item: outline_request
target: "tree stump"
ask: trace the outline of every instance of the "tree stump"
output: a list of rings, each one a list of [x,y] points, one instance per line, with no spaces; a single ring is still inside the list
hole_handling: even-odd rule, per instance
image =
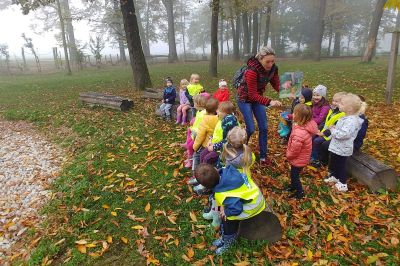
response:
[[[84,92],[79,94],[79,100],[83,102],[92,106],[100,106],[117,110],[122,111],[126,111],[133,107],[133,101],[130,99],[117,96],[110,95],[96,92]]]
[[[393,169],[388,166],[377,160],[373,157],[368,155],[361,152],[355,152],[347,161],[346,168],[347,166],[347,174],[357,179],[358,182],[366,185],[374,192],[378,191],[381,188],[393,190],[396,190],[397,184],[397,174]]]
[[[259,214],[251,218],[244,220],[240,222],[238,236],[250,240],[266,240],[270,243],[274,243],[278,241],[282,238],[282,227],[279,220],[276,215],[266,209]]]

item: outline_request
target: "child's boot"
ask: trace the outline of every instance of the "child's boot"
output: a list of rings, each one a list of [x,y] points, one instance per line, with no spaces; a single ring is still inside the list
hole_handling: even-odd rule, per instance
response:
[[[289,134],[290,130],[289,126],[285,125],[282,124],[282,129],[280,135],[281,137],[285,137]]]
[[[182,125],[186,125],[186,116],[187,115],[183,114],[182,119]]]
[[[220,212],[216,211],[211,211],[212,218],[213,220],[211,224],[214,228],[218,228],[221,224],[222,220],[220,216]]]
[[[281,134],[283,129],[282,126],[283,125],[282,122],[279,122],[278,127],[278,131],[277,131],[280,136]]]
[[[212,242],[212,245],[217,247],[218,248],[222,246],[223,246],[224,243],[223,240],[224,231],[223,226],[221,223],[220,230],[220,237]]]
[[[181,123],[181,117],[182,115],[181,114],[177,114],[177,119],[175,124],[177,124]]]
[[[223,235],[223,245],[216,249],[215,253],[218,255],[221,255],[232,246],[233,246],[237,239],[237,234],[233,234],[231,235]]]

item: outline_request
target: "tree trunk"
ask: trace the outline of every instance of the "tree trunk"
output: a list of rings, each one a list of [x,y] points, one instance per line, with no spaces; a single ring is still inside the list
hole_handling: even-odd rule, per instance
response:
[[[21,53],[23,61],[23,69],[26,70],[27,69],[27,65],[25,55],[24,49],[25,48],[21,47]]]
[[[219,25],[220,23],[219,29],[220,27],[220,35],[219,33],[220,39],[220,48],[219,46],[220,52],[220,59],[223,59],[223,51],[224,49],[223,40],[224,42],[223,37],[223,33],[224,29],[222,15],[220,21]]]
[[[248,36],[249,52],[250,53],[252,49],[252,29],[253,31],[252,24],[252,14],[248,15],[248,26],[249,32]]]
[[[121,11],[119,7],[119,0],[113,0],[113,6],[115,18],[115,32],[118,42],[119,49],[120,53],[120,59],[122,62],[126,62],[125,45],[124,43],[125,37],[124,35],[122,22],[120,23],[118,18],[121,16]]]
[[[187,58],[186,51],[185,35],[186,23],[186,19],[185,12],[183,10],[183,6],[187,7],[186,6],[186,0],[185,0],[183,4],[181,4],[181,15],[182,31],[182,38],[183,46],[184,58],[185,62]]]
[[[138,25],[133,0],[120,0],[121,10],[123,17],[124,25],[127,41],[130,58],[131,65],[134,79],[134,86],[139,89],[144,89],[152,86],[150,77],[144,55],[141,43]]]
[[[326,5],[327,0],[319,0],[319,9],[316,24],[315,23],[316,26],[314,34],[313,47],[313,59],[317,61],[321,60],[320,59],[321,53],[321,45],[323,37],[324,27],[324,20]]]
[[[331,47],[333,35],[333,32],[332,25],[330,25],[329,30],[329,40],[328,45],[327,56],[329,57],[331,54]]]
[[[258,39],[259,35],[258,30],[259,23],[258,22],[258,13],[256,10],[253,14],[253,28],[252,35],[253,33],[252,49],[252,53],[255,55],[258,51]]]
[[[169,55],[169,61],[170,63],[178,61],[178,59],[176,47],[175,33],[174,24],[173,1],[174,0],[162,0],[167,12],[168,22],[168,35]]]
[[[267,6],[267,11],[265,23],[265,27],[264,40],[264,46],[267,46],[268,44],[269,31],[269,27],[271,20],[271,13],[272,9],[271,7],[272,5],[272,1],[270,1],[268,7]]]
[[[61,7],[60,0],[57,0],[57,9],[60,22],[61,32],[62,39],[64,51],[64,53],[66,64],[67,75],[71,75],[72,74],[69,60],[67,44],[65,32],[64,17],[63,19],[62,11]]]
[[[247,12],[243,12],[242,16],[243,32],[243,54],[247,54],[250,53],[250,45],[249,41],[250,37],[249,31],[248,16]]]
[[[137,9],[137,18],[139,30],[139,32],[141,39],[141,43],[143,48],[143,52],[146,58],[150,56],[150,48],[148,44],[149,43],[146,39],[146,35],[143,27],[142,20],[140,14],[141,13],[139,9]]]
[[[341,33],[337,31],[335,34],[334,46],[333,53],[333,57],[338,57],[340,56],[341,46],[340,48],[341,40]]]
[[[77,50],[75,38],[74,33],[74,29],[72,23],[72,19],[69,4],[69,0],[62,0],[61,4],[64,11],[64,13],[65,27],[68,38],[68,48],[70,57],[70,61],[72,65],[77,65],[78,61]]]
[[[229,38],[226,38],[227,53],[229,59],[230,55],[230,49],[229,42]]]
[[[233,16],[233,12],[232,8],[229,8],[229,21],[231,28],[232,39],[233,49],[233,58],[234,60],[238,60],[239,58],[238,36],[236,34],[235,24]]]
[[[367,44],[367,46],[362,59],[363,62],[371,62],[374,49],[375,49],[376,45],[377,36],[383,12],[383,7],[387,0],[377,0],[374,13],[373,18],[371,22],[370,27]]]
[[[218,47],[218,25],[219,5],[219,0],[213,0],[211,8],[212,8],[211,29],[211,55],[209,68],[209,72],[210,76],[215,77],[217,77],[217,67]]]

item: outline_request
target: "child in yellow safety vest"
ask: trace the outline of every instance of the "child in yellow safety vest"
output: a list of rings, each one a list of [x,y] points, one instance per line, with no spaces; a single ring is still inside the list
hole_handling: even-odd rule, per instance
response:
[[[330,129],[329,128],[337,123],[339,119],[346,115],[339,110],[339,104],[343,96],[347,94],[346,92],[339,92],[333,96],[331,104],[330,109],[326,117],[323,127],[318,135],[313,138],[313,142],[311,160],[311,165],[314,167],[320,167],[321,163],[326,163],[327,159],[322,157],[321,151],[322,144],[326,141],[330,141],[331,137]]]

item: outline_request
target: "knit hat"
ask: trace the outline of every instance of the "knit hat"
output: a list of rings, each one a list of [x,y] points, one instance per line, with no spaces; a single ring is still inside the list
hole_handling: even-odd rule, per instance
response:
[[[207,99],[207,100],[210,99],[211,95],[210,94],[206,92],[203,92],[199,94],[201,95]]]
[[[219,87],[226,86],[227,86],[227,82],[224,80],[220,80],[219,83]]]
[[[171,77],[167,77],[165,80],[165,82],[171,82],[169,83],[173,84],[172,78]]]
[[[325,98],[326,98],[327,92],[327,87],[323,85],[319,84],[321,85],[318,85],[313,89],[313,93],[316,93]]]
[[[304,98],[306,103],[307,102],[310,102],[312,100],[312,96],[313,92],[308,88],[304,88],[302,89],[301,90],[301,94]]]

